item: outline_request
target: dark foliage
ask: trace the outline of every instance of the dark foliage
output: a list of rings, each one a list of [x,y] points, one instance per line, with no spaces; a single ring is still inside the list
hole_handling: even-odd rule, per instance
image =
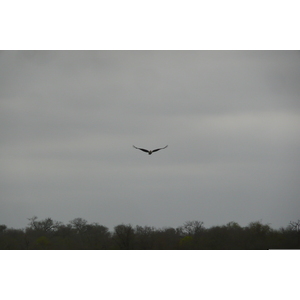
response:
[[[115,226],[113,232],[110,232],[108,228],[97,223],[89,223],[85,220],[81,218],[76,218],[65,225],[60,222],[54,221],[50,218],[38,221],[37,217],[33,217],[29,219],[29,225],[24,229],[17,229],[9,228],[5,225],[0,225],[0,249],[5,250],[252,250],[275,249],[300,249],[300,220],[291,223],[285,228],[281,228],[277,230],[273,229],[267,224],[263,224],[259,221],[255,222],[251,222],[247,227],[241,227],[237,222],[231,222],[222,226],[214,226],[210,228],[205,228],[203,222],[197,221],[189,221],[177,228],[167,228],[157,229],[153,227],[145,226],[139,226],[133,227],[129,224],[122,224]]]

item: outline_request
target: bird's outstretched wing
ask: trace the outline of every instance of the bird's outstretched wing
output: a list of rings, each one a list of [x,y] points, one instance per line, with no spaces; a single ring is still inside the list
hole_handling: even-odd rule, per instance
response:
[[[134,148],[137,149],[138,149],[145,152],[149,153],[149,150],[141,148],[139,148],[133,145]]]
[[[164,149],[168,147],[168,145],[165,146],[165,147],[152,150],[152,152],[154,152],[158,151],[162,149]]]

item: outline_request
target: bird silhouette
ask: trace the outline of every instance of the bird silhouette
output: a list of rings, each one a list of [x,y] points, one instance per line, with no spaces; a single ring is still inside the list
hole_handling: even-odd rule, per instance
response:
[[[168,145],[166,145],[166,146],[162,148],[158,148],[153,150],[149,150],[141,148],[139,148],[133,145],[134,148],[137,149],[141,150],[142,151],[146,152],[150,155],[154,152],[156,152],[162,149],[164,149],[168,147]]]

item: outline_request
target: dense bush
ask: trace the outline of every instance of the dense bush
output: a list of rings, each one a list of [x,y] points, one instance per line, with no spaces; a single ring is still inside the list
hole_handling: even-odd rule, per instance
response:
[[[177,228],[167,228],[157,229],[153,227],[145,226],[135,226],[122,224],[115,226],[113,232],[110,232],[108,228],[97,223],[89,223],[85,220],[81,218],[77,218],[71,221],[66,225],[60,222],[54,221],[50,218],[38,221],[36,216],[29,219],[29,225],[24,229],[17,229],[9,228],[5,225],[0,225],[0,249],[5,250],[202,250],[251,250],[274,249],[300,249],[300,219],[296,222],[292,222],[285,228],[281,228],[277,230],[273,229],[267,224],[263,224],[260,222],[251,222],[248,226],[242,227],[237,222],[231,222],[222,226],[214,226],[210,228],[205,228],[203,222],[197,221],[189,221]]]

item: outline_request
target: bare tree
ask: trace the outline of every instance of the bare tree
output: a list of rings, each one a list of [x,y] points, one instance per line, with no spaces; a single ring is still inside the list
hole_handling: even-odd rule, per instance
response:
[[[52,231],[56,228],[57,222],[55,222],[50,218],[46,218],[45,220],[37,221],[38,218],[35,215],[34,217],[27,219],[30,221],[29,225],[31,229],[45,233],[48,233]]]
[[[292,221],[289,223],[289,227],[295,232],[296,232],[297,240],[297,246],[299,249],[300,245],[300,219],[297,220],[299,221],[293,222]]]
[[[84,219],[80,218],[76,218],[74,219],[69,222],[71,225],[74,230],[75,228],[76,233],[83,233],[87,228],[87,224],[88,222]]]
[[[295,232],[300,232],[300,218],[298,221],[294,222],[291,221],[289,224],[289,225],[291,229],[297,231]]]
[[[122,224],[115,227],[114,228],[114,232],[113,237],[120,249],[124,250],[128,250],[133,248],[134,232],[134,230],[130,224],[126,225]]]
[[[188,236],[194,236],[198,235],[203,232],[204,228],[204,223],[201,221],[188,221],[184,223],[184,225],[180,228],[183,235]]]

